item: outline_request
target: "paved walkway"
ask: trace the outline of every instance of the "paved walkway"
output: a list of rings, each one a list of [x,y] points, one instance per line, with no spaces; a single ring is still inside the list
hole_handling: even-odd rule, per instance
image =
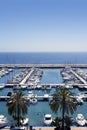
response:
[[[33,130],[54,130],[54,127],[33,127]],[[87,127],[71,127],[71,130],[87,130]],[[0,129],[1,130],[11,130],[8,128],[2,128],[4,129]],[[30,130],[29,128],[28,130]],[[26,130],[27,130],[27,129],[26,128]]]
[[[54,130],[54,128],[52,127],[36,127],[35,130]],[[87,127],[71,127],[71,130],[87,130]]]

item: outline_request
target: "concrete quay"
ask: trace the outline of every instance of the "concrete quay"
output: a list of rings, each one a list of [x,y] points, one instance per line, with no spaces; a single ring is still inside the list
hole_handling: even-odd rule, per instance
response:
[[[63,68],[68,66],[78,68],[87,68],[87,64],[0,64],[0,68],[6,67],[9,68],[29,68],[33,67],[40,68]]]

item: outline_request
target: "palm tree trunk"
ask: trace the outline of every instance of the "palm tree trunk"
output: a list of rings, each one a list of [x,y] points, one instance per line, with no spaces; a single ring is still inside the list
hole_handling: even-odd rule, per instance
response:
[[[19,104],[18,102],[17,113],[18,111],[17,115],[18,119],[17,122],[19,123],[17,123],[19,128],[20,124],[20,113],[19,108]]]
[[[63,102],[62,115],[62,130],[64,130],[64,120],[65,108],[65,98],[63,98]]]

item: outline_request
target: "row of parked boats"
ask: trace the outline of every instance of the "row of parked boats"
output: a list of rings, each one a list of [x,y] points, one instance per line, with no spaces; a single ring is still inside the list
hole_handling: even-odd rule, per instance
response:
[[[1,68],[0,71],[0,78],[4,76],[14,70],[10,68]]]
[[[38,85],[38,84],[40,81],[43,73],[42,69],[34,68],[24,68],[26,69],[21,69],[18,74],[17,74],[10,80],[8,80],[7,84],[12,84],[16,85],[17,84],[21,85],[21,88],[23,86],[25,88],[23,84],[28,84],[29,87],[29,85],[33,87],[34,86]]]
[[[13,78],[9,80],[8,79],[7,84],[19,84],[30,71],[32,69],[27,69],[29,68],[25,69],[27,68],[23,69],[19,69],[19,73],[18,71],[17,74],[12,77]]]
[[[68,67],[64,68],[61,70],[61,74],[64,82],[66,84],[71,84],[70,88],[72,86],[73,89],[73,86],[76,86],[81,90],[87,89],[87,80],[86,82],[87,78],[87,72],[86,72],[79,68],[75,68]]]

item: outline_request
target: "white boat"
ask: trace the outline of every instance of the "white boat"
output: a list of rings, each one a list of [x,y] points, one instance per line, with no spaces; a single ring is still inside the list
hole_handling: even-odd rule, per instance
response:
[[[47,125],[51,125],[52,121],[52,117],[51,114],[45,114],[44,119],[44,124]]]
[[[29,121],[29,118],[23,118],[25,119],[21,120],[21,124],[23,125],[27,125]]]
[[[65,85],[65,88],[70,89],[74,87],[71,85],[67,85],[69,84]]]
[[[5,87],[5,85],[0,85],[0,89],[6,88]]]
[[[83,99],[83,100],[86,99],[87,99],[87,93],[80,93],[77,95]]]
[[[33,98],[38,96],[31,91],[29,91],[28,94],[28,98]]]
[[[43,98],[44,100],[48,100],[49,99],[49,95],[48,94],[44,94]]]
[[[83,104],[84,102],[82,98],[80,97],[78,97],[76,98],[77,104]]]
[[[31,98],[30,101],[30,103],[35,104],[37,103],[37,98]]]
[[[2,128],[8,125],[9,124],[9,120],[3,115],[0,115],[0,128]]]
[[[41,85],[37,85],[36,87],[37,89],[41,89],[43,87]]]
[[[23,90],[27,88],[27,86],[25,85],[21,85],[21,89],[23,89]]]
[[[76,121],[77,124],[81,126],[84,126],[86,123],[86,121],[83,115],[84,114],[77,114]]]

